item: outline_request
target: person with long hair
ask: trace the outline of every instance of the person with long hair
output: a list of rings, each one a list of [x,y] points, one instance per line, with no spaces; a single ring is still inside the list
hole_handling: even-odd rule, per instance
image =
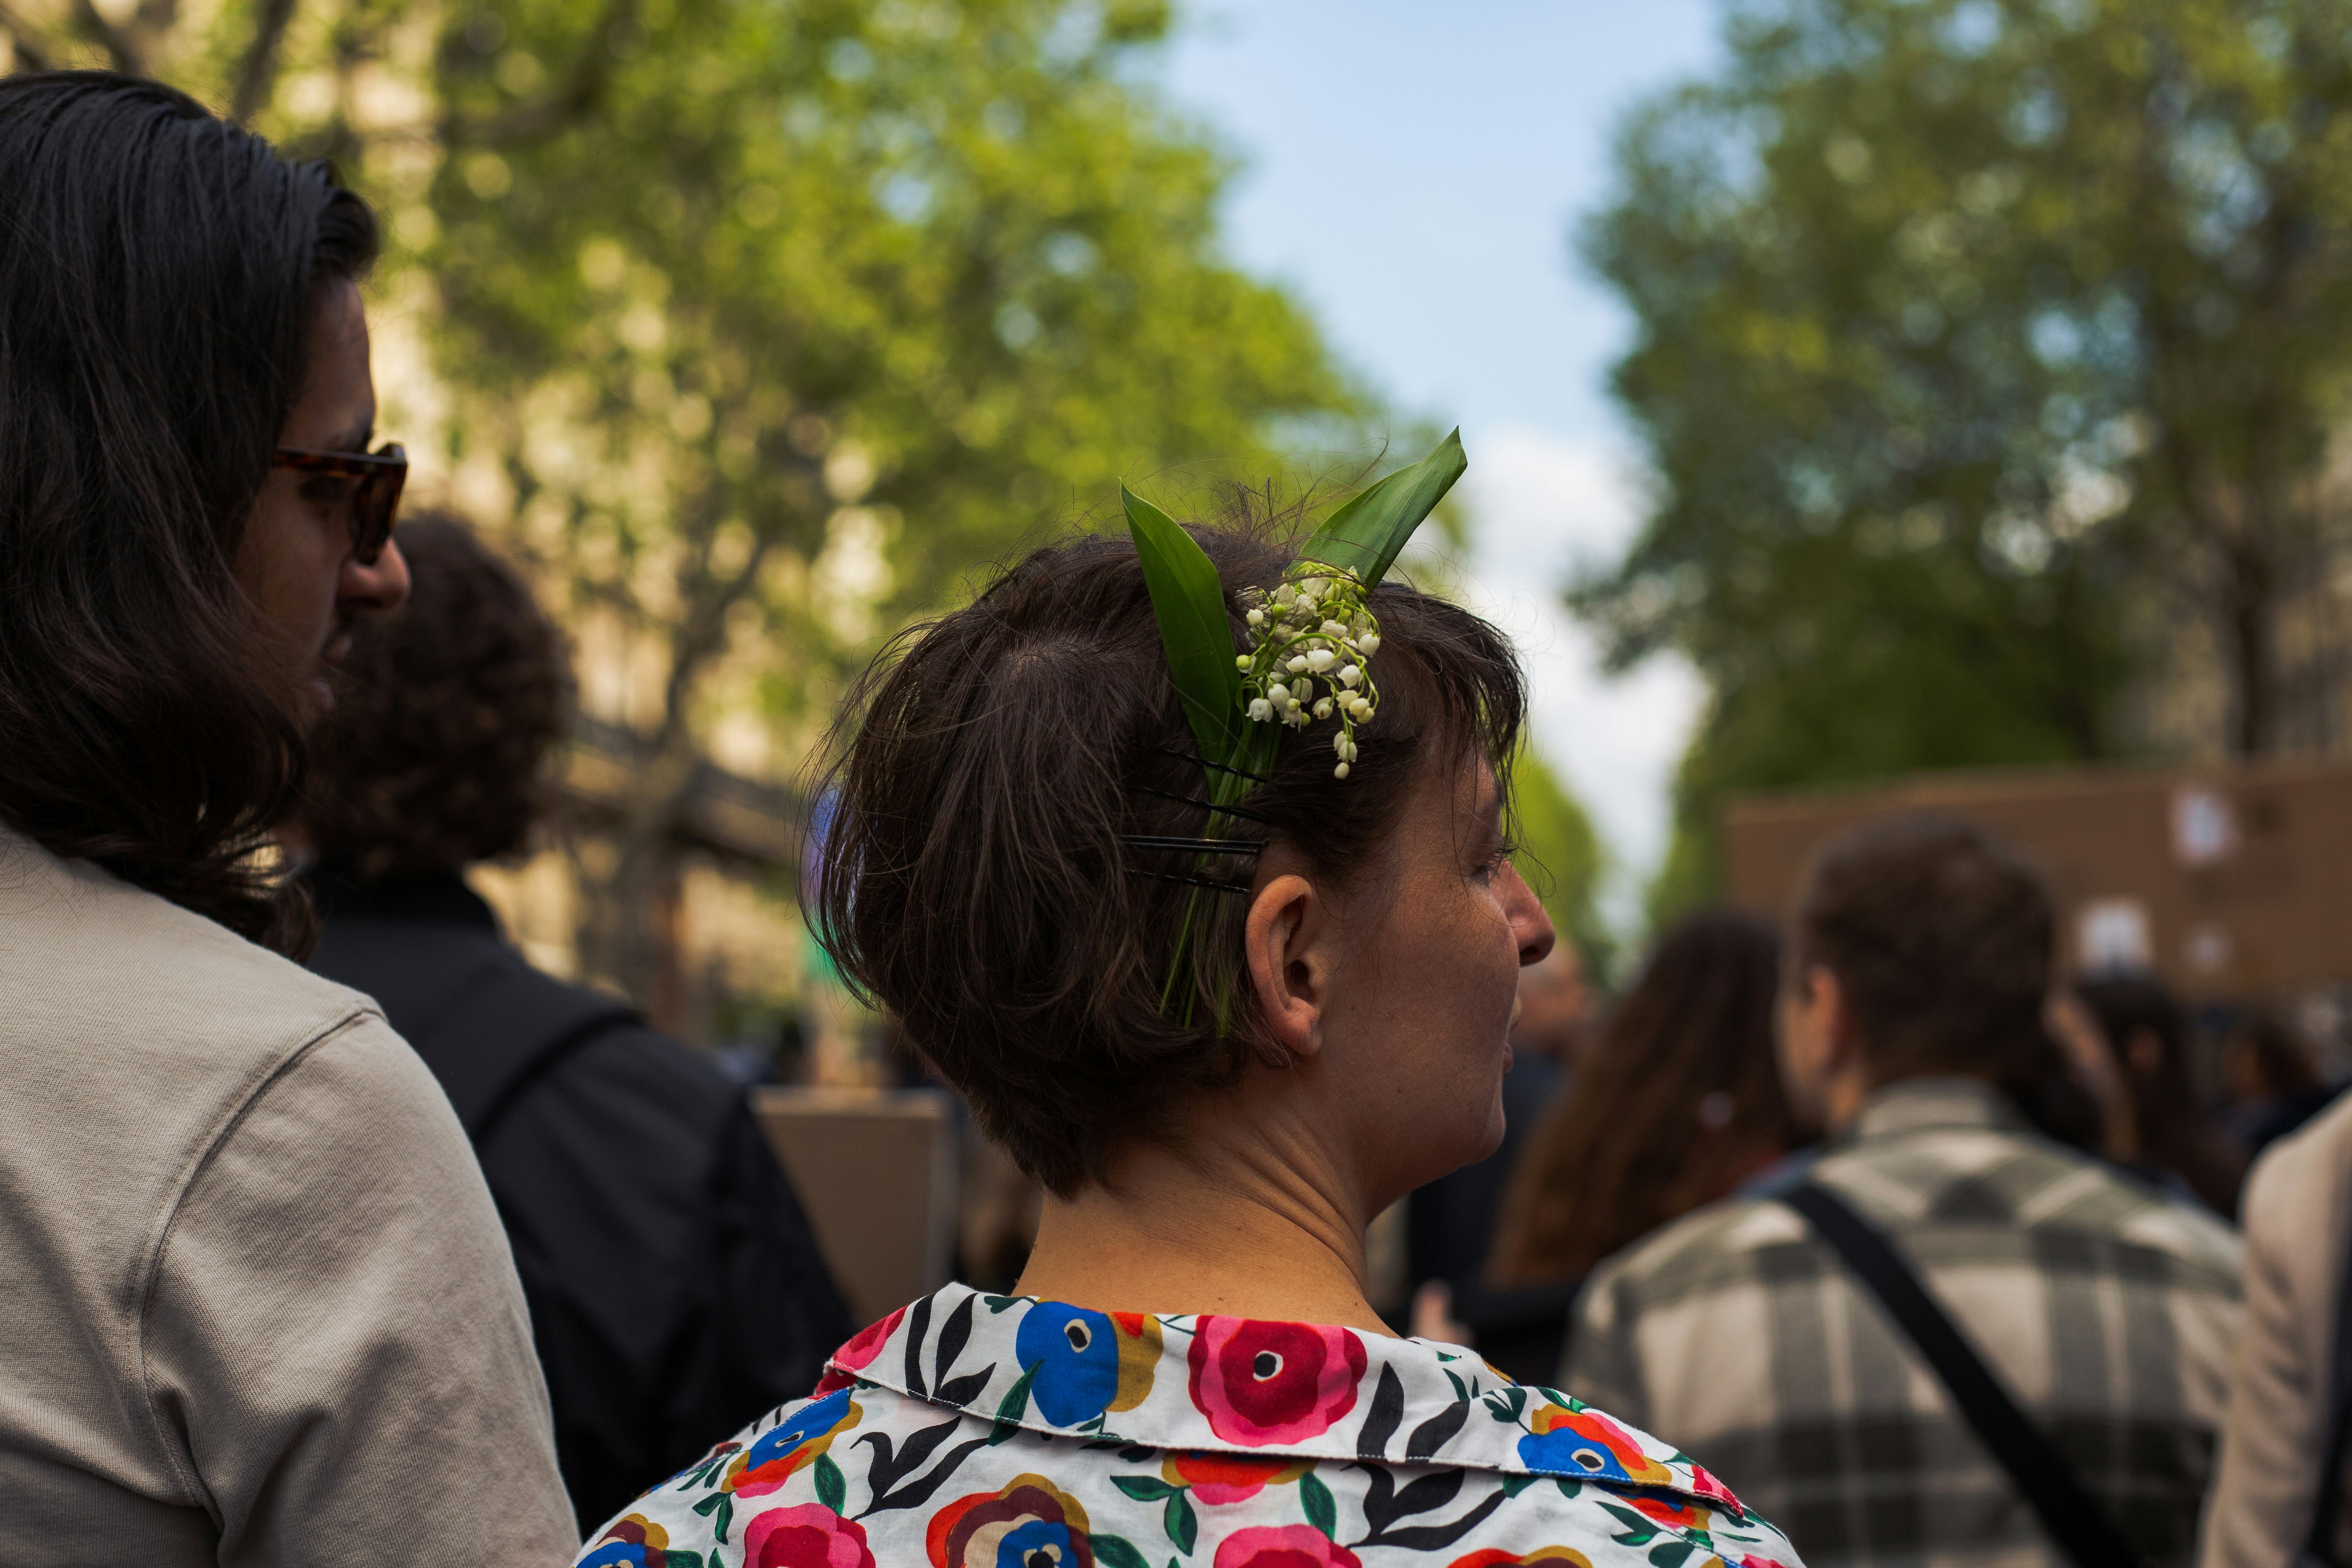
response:
[[[1776,1070],[1772,1033],[1780,947],[1772,926],[1749,915],[1713,911],[1688,917],[1667,931],[1580,1061],[1578,1078],[1542,1121],[1512,1175],[1488,1274],[1497,1286],[1526,1286],[1580,1277],[1611,1255],[1694,1209],[1728,1195],[1746,1179],[1784,1155],[1800,1138]]]
[[[300,795],[309,729],[333,700],[335,659],[355,618],[398,605],[408,579],[390,531],[406,463],[396,447],[371,451],[375,406],[360,284],[378,247],[371,211],[320,163],[297,163],[170,88],[104,73],[47,73],[0,79],[0,1493],[10,1561],[191,1564],[548,1560],[572,1542],[521,1295],[492,1204],[446,1098],[368,999],[304,973],[308,903],[276,873],[267,839]],[[420,1495],[462,1489],[499,1501],[464,1521],[415,1505]]]
[[[2134,974],[2078,979],[2072,986],[2108,1051],[2123,1091],[2107,1130],[2106,1152],[2120,1164],[2162,1186],[2194,1198],[2225,1219],[2234,1219],[2247,1160],[2204,1106],[2192,1054],[2192,1026],[2186,1008],[2154,977]]]
[[[1082,537],[1032,552],[962,608],[902,637],[859,686],[828,775],[835,792],[814,919],[846,978],[902,1018],[909,1039],[970,1100],[979,1126],[1047,1191],[1034,1247],[1011,1295],[950,1286],[895,1312],[841,1347],[812,1398],[756,1421],[612,1521],[582,1561],[601,1568],[668,1552],[740,1552],[751,1563],[989,1568],[1191,1563],[1224,1568],[1356,1568],[1360,1563],[1646,1564],[1662,1550],[1786,1563],[1790,1548],[1688,1458],[1596,1412],[1510,1382],[1448,1347],[1396,1337],[1367,1300],[1366,1225],[1407,1192],[1496,1148],[1519,971],[1553,946],[1551,924],[1509,860],[1509,769],[1525,710],[1521,670],[1500,633],[1445,600],[1381,580],[1387,562],[1319,531],[1302,556],[1240,528],[1184,529],[1130,500],[1136,541]],[[1335,513],[1360,540],[1402,491],[1434,504],[1418,465]]]

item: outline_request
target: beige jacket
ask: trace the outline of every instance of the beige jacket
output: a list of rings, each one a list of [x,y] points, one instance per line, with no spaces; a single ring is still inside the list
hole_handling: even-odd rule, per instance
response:
[[[461,1129],[435,1080],[370,1003],[176,906],[0,829],[0,1561],[9,1564],[335,1564],[561,1562],[574,1543],[525,1310],[500,1226]]]
[[[2352,1095],[2346,1096],[2294,1136],[2273,1146],[2255,1165],[2244,1191],[2246,1317],[2233,1363],[2231,1396],[2216,1481],[2203,1521],[2203,1568],[2283,1568],[2294,1560],[2310,1528],[2327,1420],[2327,1366],[2352,1217]],[[2347,1493],[2347,1523],[2352,1523],[2352,1493]],[[2338,1541],[2352,1542],[2350,1529]]]

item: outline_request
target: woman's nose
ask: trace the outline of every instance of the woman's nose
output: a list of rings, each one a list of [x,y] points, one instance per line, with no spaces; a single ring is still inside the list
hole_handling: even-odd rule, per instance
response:
[[[1512,863],[1505,862],[1504,871],[1507,880],[1506,908],[1517,945],[1521,967],[1538,963],[1550,953],[1557,942],[1556,931],[1547,910]]]
[[[345,558],[338,585],[339,606],[362,613],[383,613],[397,608],[409,595],[411,578],[395,539],[387,541],[374,563],[362,564],[354,558]]]

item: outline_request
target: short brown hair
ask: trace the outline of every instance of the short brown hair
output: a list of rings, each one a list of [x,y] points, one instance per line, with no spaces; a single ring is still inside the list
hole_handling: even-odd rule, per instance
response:
[[[1822,965],[1837,977],[1867,1059],[1880,1082],[1940,1071],[1966,1072],[2007,1082],[2021,1048],[2038,1057],[2048,1047],[2042,1019],[2053,963],[2054,922],[2051,900],[2040,876],[2029,864],[1980,829],[1958,818],[1919,812],[1869,822],[1832,839],[1818,854],[1799,902],[1793,955],[1800,968]]]
[[[971,1100],[979,1122],[1024,1171],[1064,1195],[1101,1176],[1120,1147],[1160,1132],[1191,1094],[1235,1082],[1252,1061],[1286,1059],[1246,1002],[1219,1026],[1222,998],[1247,994],[1241,944],[1247,899],[1202,891],[1191,973],[1162,996],[1193,889],[1142,872],[1188,870],[1187,858],[1125,846],[1123,834],[1280,839],[1343,888],[1393,829],[1416,781],[1481,752],[1505,786],[1525,707],[1521,672],[1502,634],[1467,611],[1400,584],[1375,588],[1381,709],[1346,781],[1333,778],[1332,720],[1286,735],[1273,775],[1244,803],[1261,821],[1211,820],[1194,805],[1202,785],[1134,548],[1126,538],[1085,537],[1038,550],[1010,568],[970,606],[904,633],[866,671],[842,718],[821,786],[831,801],[806,898],[822,941],[860,994],[900,1015],[913,1044]],[[1192,530],[1218,569],[1238,639],[1237,589],[1275,584],[1295,557],[1260,523]]]
[[[333,713],[320,733],[302,826],[318,858],[362,882],[435,874],[517,852],[543,805],[542,763],[566,726],[571,687],[563,642],[514,569],[482,545],[461,521],[447,513],[426,513],[402,521],[396,536],[413,581],[403,609],[354,626]]]

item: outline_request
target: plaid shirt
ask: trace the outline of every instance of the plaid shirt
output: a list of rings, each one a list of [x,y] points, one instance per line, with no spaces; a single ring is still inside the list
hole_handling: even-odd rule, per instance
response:
[[[2240,1321],[2239,1245],[2223,1224],[2028,1131],[1997,1094],[1971,1079],[1938,1079],[1900,1082],[1869,1102],[1850,1136],[1809,1172],[1884,1230],[2142,1554],[2166,1564],[2189,1563],[2226,1400],[2230,1355]],[[1965,1425],[1924,1360],[1802,1218],[1768,1195],[1731,1200],[1694,1214],[1601,1266],[1580,1299],[1562,1386],[1700,1458],[1757,1510],[1779,1524],[1813,1568],[2062,1563],[2024,1500]]]

